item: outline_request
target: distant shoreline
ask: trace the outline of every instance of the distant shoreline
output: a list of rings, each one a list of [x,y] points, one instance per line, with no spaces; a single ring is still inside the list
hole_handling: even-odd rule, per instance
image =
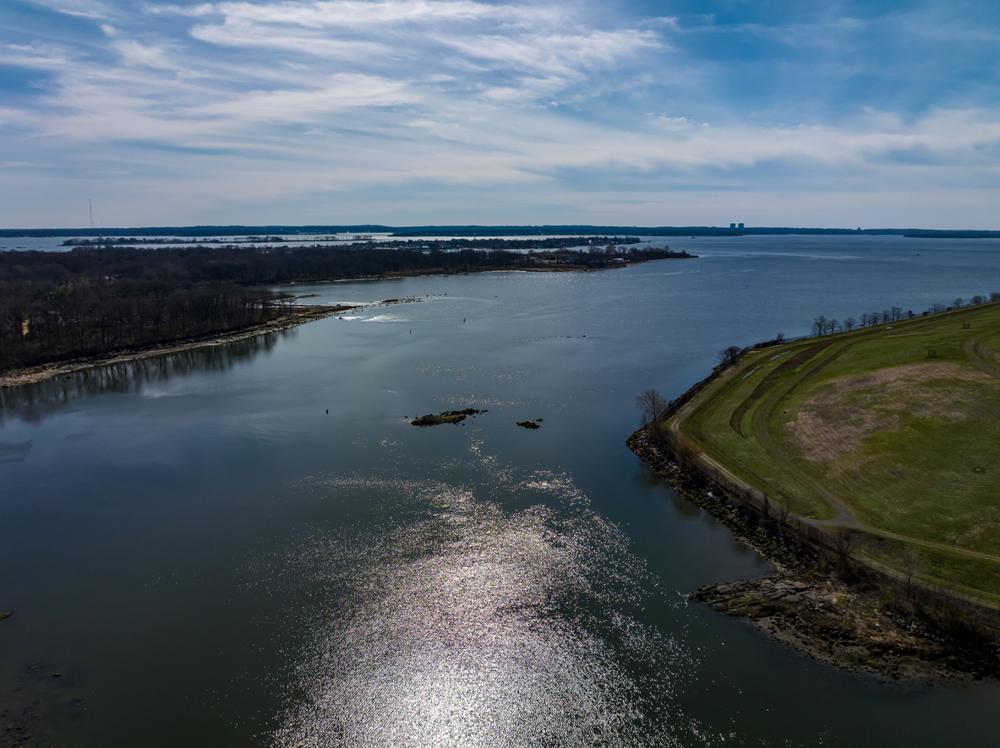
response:
[[[647,226],[549,225],[517,225],[495,226],[478,225],[410,226],[366,225],[280,225],[258,226],[229,225],[221,226],[70,228],[34,228],[0,229],[0,238],[24,237],[43,238],[152,236],[199,237],[337,234],[386,234],[398,239],[422,237],[588,236],[613,234],[619,236],[667,236],[672,237],[782,235],[848,235],[899,236],[909,238],[1000,238],[1000,230],[986,229],[924,229],[915,227],[892,228],[700,226]]]
[[[368,304],[347,304],[329,307],[309,305],[296,306],[288,313],[266,322],[235,330],[134,349],[112,351],[71,359],[65,359],[43,364],[0,371],[0,388],[6,389],[31,384],[101,366],[123,363],[205,347],[219,345],[284,330],[348,311],[391,303],[398,303],[396,299]],[[537,273],[592,272],[629,267],[629,263],[601,268],[568,265],[530,268],[493,268],[487,267],[458,272],[443,269],[426,271],[397,271],[378,276],[339,279],[294,281],[278,285],[290,288],[297,286],[328,283],[389,280],[427,276],[465,275],[489,272],[522,272]]]

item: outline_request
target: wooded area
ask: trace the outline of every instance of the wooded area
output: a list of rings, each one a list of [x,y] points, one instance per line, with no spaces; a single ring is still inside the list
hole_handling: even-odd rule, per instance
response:
[[[30,251],[0,252],[0,370],[171,342],[250,327],[285,313],[291,299],[265,287],[279,284],[431,272],[471,272],[499,269],[600,268],[622,263],[689,255],[664,249],[580,251],[562,250],[533,253],[496,251],[316,246],[312,247],[201,247],[144,249],[127,247],[78,248],[66,253]]]

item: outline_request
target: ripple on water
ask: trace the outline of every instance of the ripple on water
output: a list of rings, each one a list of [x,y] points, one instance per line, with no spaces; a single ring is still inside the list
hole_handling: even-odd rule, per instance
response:
[[[371,497],[380,519],[361,528],[311,532],[293,551],[269,564],[275,586],[300,585],[314,603],[302,622],[308,633],[301,653],[289,668],[286,709],[272,738],[276,746],[581,746],[691,745],[695,727],[672,724],[671,696],[679,673],[692,670],[691,654],[640,619],[641,606],[656,587],[620,530],[592,510],[585,496],[566,475],[539,472],[511,480],[504,469],[506,489],[537,496],[538,502],[516,512],[476,495],[471,487],[446,483],[364,479],[314,479],[298,487],[318,495]]]

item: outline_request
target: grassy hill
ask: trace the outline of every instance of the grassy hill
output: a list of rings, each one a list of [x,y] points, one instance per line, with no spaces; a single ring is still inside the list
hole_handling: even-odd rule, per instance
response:
[[[989,304],[882,326],[754,350],[744,355],[663,425],[679,448],[695,456],[703,469],[777,507],[784,507],[805,523],[832,532],[845,527],[858,539],[855,555],[902,575],[944,587],[993,605],[1000,605],[1000,304]]]

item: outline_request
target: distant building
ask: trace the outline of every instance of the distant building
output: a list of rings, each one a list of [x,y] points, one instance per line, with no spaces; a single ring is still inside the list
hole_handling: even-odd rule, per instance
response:
[[[742,222],[738,224],[738,230],[742,231],[745,227],[744,222],[743,224]]]
[[[730,223],[730,230],[735,230],[736,228],[736,223]]]

